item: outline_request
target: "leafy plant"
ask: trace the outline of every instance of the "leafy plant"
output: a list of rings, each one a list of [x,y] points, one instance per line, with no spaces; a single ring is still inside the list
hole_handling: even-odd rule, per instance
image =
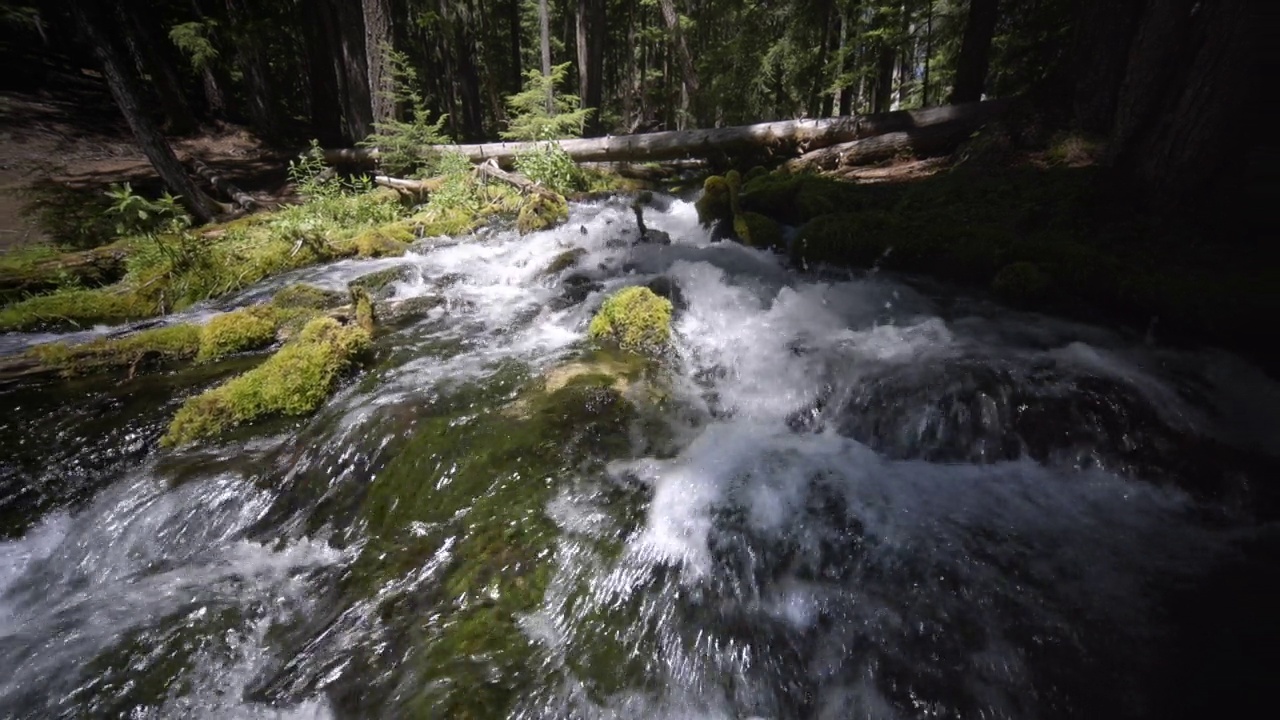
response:
[[[562,195],[585,188],[585,178],[581,169],[567,152],[556,143],[545,143],[525,152],[518,153],[515,160],[515,167],[523,175]]]
[[[448,116],[443,113],[433,120],[421,93],[417,90],[418,78],[407,56],[390,49],[384,49],[388,60],[388,71],[392,79],[390,91],[382,91],[395,105],[407,107],[408,120],[394,118],[374,124],[375,132],[358,144],[362,146],[378,148],[380,166],[387,172],[394,175],[435,174],[435,154],[430,151],[431,146],[451,143],[443,128]]]
[[[565,63],[553,67],[549,75],[543,75],[537,68],[525,72],[525,83],[522,90],[507,99],[509,112],[508,129],[500,134],[504,139],[538,141],[580,136],[587,120],[593,111],[589,108],[578,108],[581,99],[576,95],[555,93],[555,88],[565,82],[571,63]]]
[[[212,21],[202,22],[194,21],[180,24],[173,27],[169,33],[170,40],[187,56],[193,68],[199,70],[206,67],[218,58],[219,54],[209,37],[216,24]]]
[[[177,197],[165,192],[156,200],[150,200],[143,196],[134,192],[130,183],[115,185],[105,192],[111,203],[107,213],[116,217],[115,231],[119,236],[163,232],[178,232],[190,226],[190,218],[183,209]]]

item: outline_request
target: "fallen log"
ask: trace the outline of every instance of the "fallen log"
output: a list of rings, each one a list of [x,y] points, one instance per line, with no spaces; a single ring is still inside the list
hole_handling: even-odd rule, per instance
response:
[[[124,275],[127,252],[121,242],[89,250],[69,253],[32,262],[22,266],[11,266],[0,264],[0,299],[15,299],[24,295],[45,292],[61,286],[70,280],[76,280],[81,286],[92,287],[106,285],[116,281]]]
[[[525,193],[551,197],[562,200],[558,194],[520,174],[506,171],[500,168],[496,160],[491,158],[477,166],[476,171],[481,178],[492,178],[510,184]]]
[[[899,132],[978,118],[989,119],[1005,109],[1008,101],[996,100],[951,106],[860,116],[779,121],[752,125],[553,141],[577,162],[655,161],[713,157],[725,154],[764,150],[774,155],[787,157],[830,146],[892,132]],[[500,165],[509,165],[517,155],[545,144],[530,142],[498,142],[481,144],[430,146],[433,151],[459,153],[476,163],[493,160]],[[329,163],[370,163],[378,158],[377,148],[325,149],[324,160]]]
[[[419,180],[399,178],[383,175],[377,175],[373,177],[373,182],[377,185],[403,191],[415,193],[427,193],[435,191],[440,187],[442,180],[438,178]]]
[[[946,123],[887,133],[811,151],[784,163],[783,167],[790,172],[825,170],[834,170],[841,167],[870,164],[892,159],[901,155],[927,157],[950,153],[992,117],[984,115],[974,115],[951,120]]]
[[[194,171],[218,192],[229,198],[246,211],[251,211],[259,205],[257,201],[224,177],[219,175],[210,167],[199,159],[193,159],[191,163]]]

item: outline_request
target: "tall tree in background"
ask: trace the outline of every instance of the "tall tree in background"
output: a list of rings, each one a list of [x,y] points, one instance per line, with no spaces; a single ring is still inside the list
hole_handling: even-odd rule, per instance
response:
[[[187,100],[186,95],[171,58],[164,56],[163,50],[170,43],[161,43],[151,23],[155,20],[152,13],[143,13],[136,0],[116,4],[116,19],[121,29],[121,34],[141,76],[149,82],[153,90],[152,94],[163,110],[167,122],[166,129],[173,134],[182,135],[193,131],[198,124]]]
[[[694,103],[698,101],[699,85],[697,73],[680,22],[680,17],[675,8],[673,0],[660,0],[663,19],[671,35],[671,39],[680,67],[682,83],[681,104],[681,112],[677,118],[677,127],[683,129],[692,118],[693,113],[692,108]]]
[[[606,25],[605,0],[577,0],[576,36],[579,83],[579,93],[583,108],[594,110],[588,124],[588,134],[594,134],[600,123],[603,96],[604,68],[604,43],[608,30]]]
[[[363,20],[365,39],[366,65],[373,123],[386,123],[395,118],[395,84],[391,69],[390,52],[394,50],[392,14],[390,0],[362,0]]]
[[[272,140],[281,137],[281,123],[274,100],[278,97],[262,46],[260,29],[246,0],[226,0],[227,16],[235,36],[233,43],[235,50],[234,54],[243,79],[245,94],[245,109],[251,123],[259,134]]]
[[[211,222],[214,213],[206,196],[196,185],[178,160],[168,142],[151,119],[144,106],[144,95],[141,87],[122,51],[115,44],[112,38],[120,36],[120,29],[112,23],[111,8],[104,8],[93,0],[72,0],[70,7],[77,26],[100,64],[112,95],[138,143],[171,193],[178,196],[195,218],[202,222]]]
[[[550,17],[548,5],[548,0],[539,0],[539,24],[541,69],[544,77],[550,77],[552,71],[550,37]],[[553,113],[555,108],[552,88],[548,85],[546,103],[547,113]]]
[[[956,64],[955,82],[951,96],[951,103],[956,104],[981,100],[989,68],[992,41],[999,15],[999,0],[970,0],[969,8],[959,55]]]

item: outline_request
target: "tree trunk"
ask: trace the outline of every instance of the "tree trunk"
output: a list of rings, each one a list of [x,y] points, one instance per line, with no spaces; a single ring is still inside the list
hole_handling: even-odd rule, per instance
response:
[[[396,115],[395,86],[392,74],[389,54],[394,48],[392,29],[392,20],[389,0],[362,0],[363,22],[365,36],[366,70],[368,74],[372,120],[375,125],[392,121]]]
[[[859,117],[844,117],[816,120],[791,120],[753,125],[555,141],[574,161],[632,161],[636,162],[713,157],[736,153],[758,153],[762,150],[784,157],[889,133],[919,131],[936,126],[965,127],[969,132],[1003,112],[1009,104],[1002,100],[911,111],[902,111]],[[459,153],[478,163],[492,159],[500,164],[510,164],[517,154],[531,149],[539,143],[514,142],[467,145],[433,146],[434,151]],[[367,162],[377,158],[377,152],[366,149],[324,151],[326,162]]]
[[[342,108],[345,82],[339,65],[341,58],[334,35],[336,23],[328,0],[319,0],[301,4],[301,25],[305,34],[308,68],[307,72],[310,104],[311,135],[322,144],[336,143],[353,144],[363,138],[352,135],[344,125]]]
[[[243,0],[226,0],[228,17],[238,33],[234,43],[236,59],[245,85],[247,115],[255,130],[268,139],[280,137],[280,127],[273,103],[276,93],[256,36],[257,31]]]
[[[510,42],[509,46],[511,70],[509,93],[514,94],[521,90],[523,83],[523,64],[521,48],[522,33],[521,10],[521,0],[510,0],[507,12],[509,26]]]
[[[950,102],[954,104],[977,101],[982,98],[989,67],[991,45],[999,14],[998,7],[999,0],[971,0],[956,66],[955,82]]]
[[[123,31],[122,35],[141,76],[150,82],[154,89],[154,96],[163,110],[166,121],[166,128],[170,133],[182,135],[192,132],[198,123],[188,103],[172,58],[165,58],[162,53],[163,46],[135,3],[127,1],[115,3],[115,11]]]
[[[600,115],[603,101],[604,43],[608,28],[606,22],[604,0],[579,0],[577,18],[577,47],[579,74],[579,92],[583,107],[595,110],[588,120],[588,135],[598,134],[602,126]]]
[[[878,52],[876,85],[873,97],[873,113],[889,113],[892,102],[893,94],[893,76],[895,67],[896,53],[892,46],[885,44],[880,47]]]
[[[1143,0],[1083,0],[1075,17],[1076,30],[1070,66],[1074,81],[1073,103],[1075,119],[1084,132],[1099,134],[1109,133],[1114,125],[1116,103],[1125,77],[1130,48],[1144,4]]]
[[[1261,73],[1254,72],[1262,42],[1262,9],[1250,0],[1221,0],[1213,4],[1179,0],[1155,0],[1148,4],[1131,50],[1129,68],[1118,100],[1112,150],[1116,166],[1122,175],[1144,190],[1156,207],[1175,208],[1197,202],[1222,179],[1232,177],[1231,166],[1244,161],[1248,144],[1257,140],[1247,106],[1262,89]]]
[[[691,118],[696,120],[695,114],[689,105],[699,96],[699,84],[694,64],[680,25],[680,18],[674,6],[673,0],[660,0],[660,4],[663,18],[671,34],[676,55],[681,69],[685,104],[682,108],[682,116],[678,123],[679,127],[684,128]]]
[[[550,76],[552,67],[550,41],[550,19],[548,5],[548,0],[539,0],[540,45],[542,74],[544,78]],[[554,113],[554,100],[552,88],[547,88],[546,109],[548,113]]]
[[[109,24],[109,16],[104,14],[96,3],[84,2],[71,2],[71,8],[78,26],[88,42],[106,77],[111,93],[138,143],[170,192],[180,197],[183,203],[197,220],[203,223],[211,222],[214,214],[211,202],[187,174],[168,143],[143,108],[143,94],[138,81],[130,71],[123,54],[111,40],[119,32]]]
[[[929,107],[930,73],[930,62],[933,51],[933,1],[929,0],[927,7],[926,38],[926,51],[923,70],[922,93],[922,107]]]

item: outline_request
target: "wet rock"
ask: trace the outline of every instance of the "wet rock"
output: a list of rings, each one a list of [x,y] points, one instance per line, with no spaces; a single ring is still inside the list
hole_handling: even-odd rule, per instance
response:
[[[348,287],[354,289],[363,289],[376,299],[384,299],[392,295],[392,285],[397,282],[408,282],[417,276],[417,270],[412,265],[400,265],[359,276],[348,283]]]
[[[670,278],[666,276],[658,276],[645,285],[645,286],[655,294],[670,301],[676,309],[683,309],[688,307],[678,284]]]

